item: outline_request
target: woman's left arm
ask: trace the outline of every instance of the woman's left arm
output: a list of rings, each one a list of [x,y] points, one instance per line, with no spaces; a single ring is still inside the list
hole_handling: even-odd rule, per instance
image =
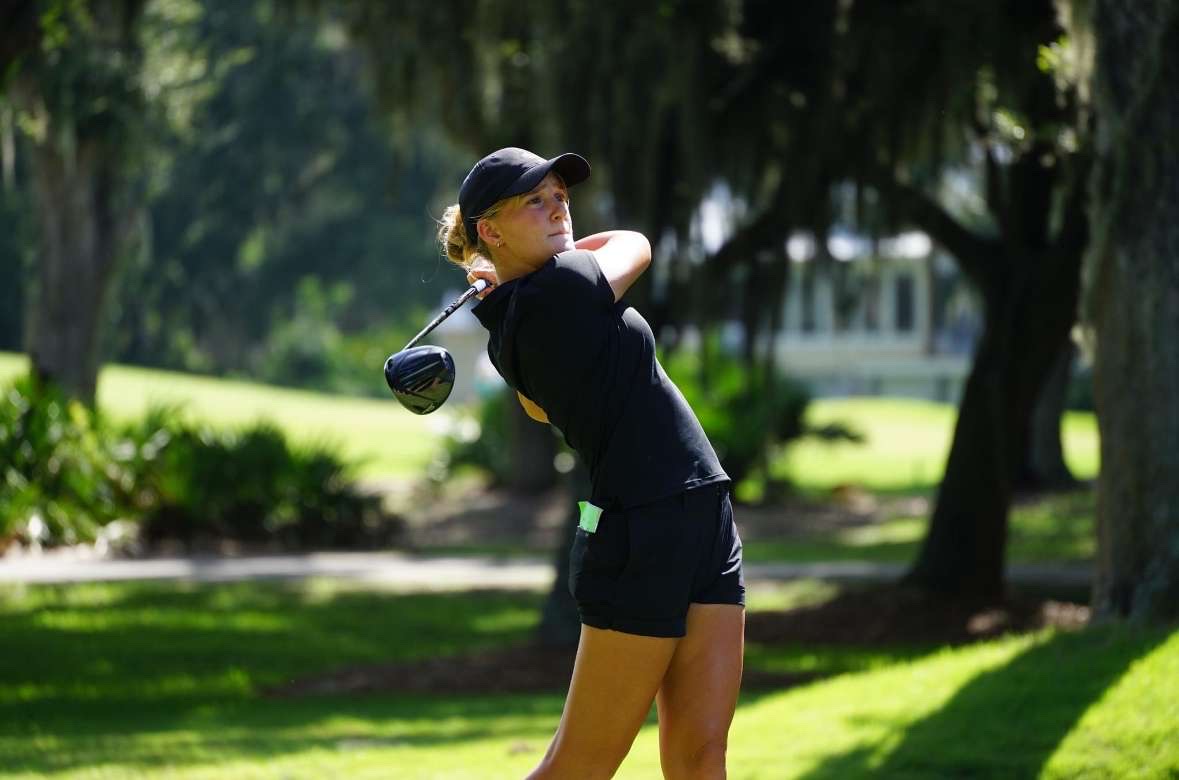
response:
[[[649,265],[651,260],[651,248],[648,239],[640,233],[632,231],[618,230],[599,233],[584,237],[575,242],[575,248],[593,251],[596,258],[614,293],[615,301],[620,300],[629,288]]]

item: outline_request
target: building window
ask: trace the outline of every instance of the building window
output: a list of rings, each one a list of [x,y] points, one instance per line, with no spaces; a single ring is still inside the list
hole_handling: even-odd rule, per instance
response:
[[[896,331],[904,333],[908,333],[914,330],[915,313],[914,308],[914,281],[911,274],[901,274],[896,277],[895,292],[895,315]]]

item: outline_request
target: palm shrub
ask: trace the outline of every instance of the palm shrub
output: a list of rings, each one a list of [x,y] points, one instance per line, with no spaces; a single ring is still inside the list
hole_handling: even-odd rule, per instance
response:
[[[678,352],[663,362],[668,374],[680,389],[704,428],[726,471],[736,484],[765,466],[767,454],[771,447],[783,445],[807,433],[804,418],[810,398],[808,390],[800,383],[782,374],[773,374],[767,378],[762,371],[751,371],[735,358],[723,356],[714,357],[706,377],[702,375],[697,356],[683,352]]]
[[[0,540],[21,539],[50,546],[93,541],[101,528],[114,520],[136,515],[140,497],[137,487],[143,472],[155,457],[152,439],[141,441],[117,433],[99,413],[67,397],[50,384],[35,382],[26,376],[3,390],[0,402]]]
[[[351,479],[350,466],[335,452],[325,446],[293,447],[278,428],[265,421],[234,431],[218,431],[205,426],[175,425],[152,478],[153,506],[147,514],[143,537],[150,542],[171,538],[189,544],[227,539],[248,543],[267,543],[286,548],[371,546],[392,543],[400,529],[397,520],[383,516],[379,497],[359,492]]]
[[[767,488],[789,489],[789,482],[771,480],[768,464],[773,452],[799,439],[812,437],[830,441],[864,442],[864,435],[842,423],[832,423],[816,427],[806,423],[806,414],[811,398],[810,391],[803,383],[783,373],[770,369],[760,363],[751,368],[736,357],[714,349],[707,372],[702,370],[699,354],[682,350],[662,360],[669,375],[676,383],[692,407],[714,446],[726,471],[736,484],[755,476],[763,478]]]
[[[108,422],[100,413],[66,397],[54,388],[25,378],[0,391],[0,549],[15,540],[49,546],[93,542],[106,524],[119,519],[141,522],[145,541],[173,539],[188,543],[226,539],[292,548],[373,546],[393,543],[401,529],[400,520],[384,515],[379,497],[361,493],[353,482],[350,464],[328,446],[293,447],[278,428],[263,421],[235,431],[224,431],[184,421],[180,408],[157,406],[135,423],[118,427]]]

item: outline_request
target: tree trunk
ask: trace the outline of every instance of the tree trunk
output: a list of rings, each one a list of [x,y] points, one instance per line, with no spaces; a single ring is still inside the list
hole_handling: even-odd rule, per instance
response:
[[[1069,339],[1053,363],[1051,371],[1033,411],[1024,457],[1017,476],[1016,489],[1030,491],[1067,488],[1077,483],[1069,470],[1063,456],[1061,424],[1065,406],[1076,348]]]
[[[931,590],[991,597],[1002,594],[1008,506],[1011,497],[1010,456],[1013,448],[1005,435],[1004,410],[1009,401],[1010,354],[1003,350],[992,307],[988,307],[986,326],[964,390],[943,481],[939,487],[935,510],[917,560],[905,581]]]
[[[61,40],[29,50],[10,83],[14,102],[30,120],[30,167],[40,231],[40,253],[34,294],[27,297],[26,344],[36,380],[55,382],[69,394],[93,404],[98,372],[98,333],[121,238],[130,221],[121,209],[133,128],[143,114],[139,84],[140,50],[135,30],[144,6],[141,0],[106,0],[59,6],[51,18]],[[38,40],[45,31],[37,28],[30,32]],[[49,24],[37,15],[38,24]]]
[[[81,142],[72,156],[54,145],[52,137],[34,150],[32,170],[41,234],[41,247],[36,294],[32,296],[27,345],[35,378],[56,383],[68,393],[90,404],[94,401],[98,369],[97,334],[116,259],[119,230],[113,204],[118,174],[110,153],[101,143]]]
[[[1079,252],[1046,252],[1038,257],[996,258],[996,264],[1007,270],[997,272],[983,292],[986,309],[985,328],[963,396],[943,482],[939,488],[935,510],[918,558],[905,581],[936,592],[988,599],[1003,597],[1008,512],[1016,471],[1025,450],[1034,407],[1050,371],[1053,357],[1061,351],[1074,321],[1079,283]]]
[[[1095,93],[1098,121],[1098,165],[1094,175],[1094,246],[1088,258],[1086,315],[1096,334],[1094,388],[1101,440],[1101,469],[1097,492],[1098,555],[1093,604],[1099,618],[1171,619],[1179,615],[1179,352],[1179,222],[1179,92],[1179,3],[1169,0],[1097,0],[1094,20],[1097,42]]]

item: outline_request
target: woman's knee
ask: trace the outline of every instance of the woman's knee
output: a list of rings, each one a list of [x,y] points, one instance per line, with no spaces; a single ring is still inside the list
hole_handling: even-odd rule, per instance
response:
[[[723,735],[685,743],[676,746],[670,751],[672,755],[663,755],[664,775],[668,780],[725,778],[727,747],[727,737]]]

